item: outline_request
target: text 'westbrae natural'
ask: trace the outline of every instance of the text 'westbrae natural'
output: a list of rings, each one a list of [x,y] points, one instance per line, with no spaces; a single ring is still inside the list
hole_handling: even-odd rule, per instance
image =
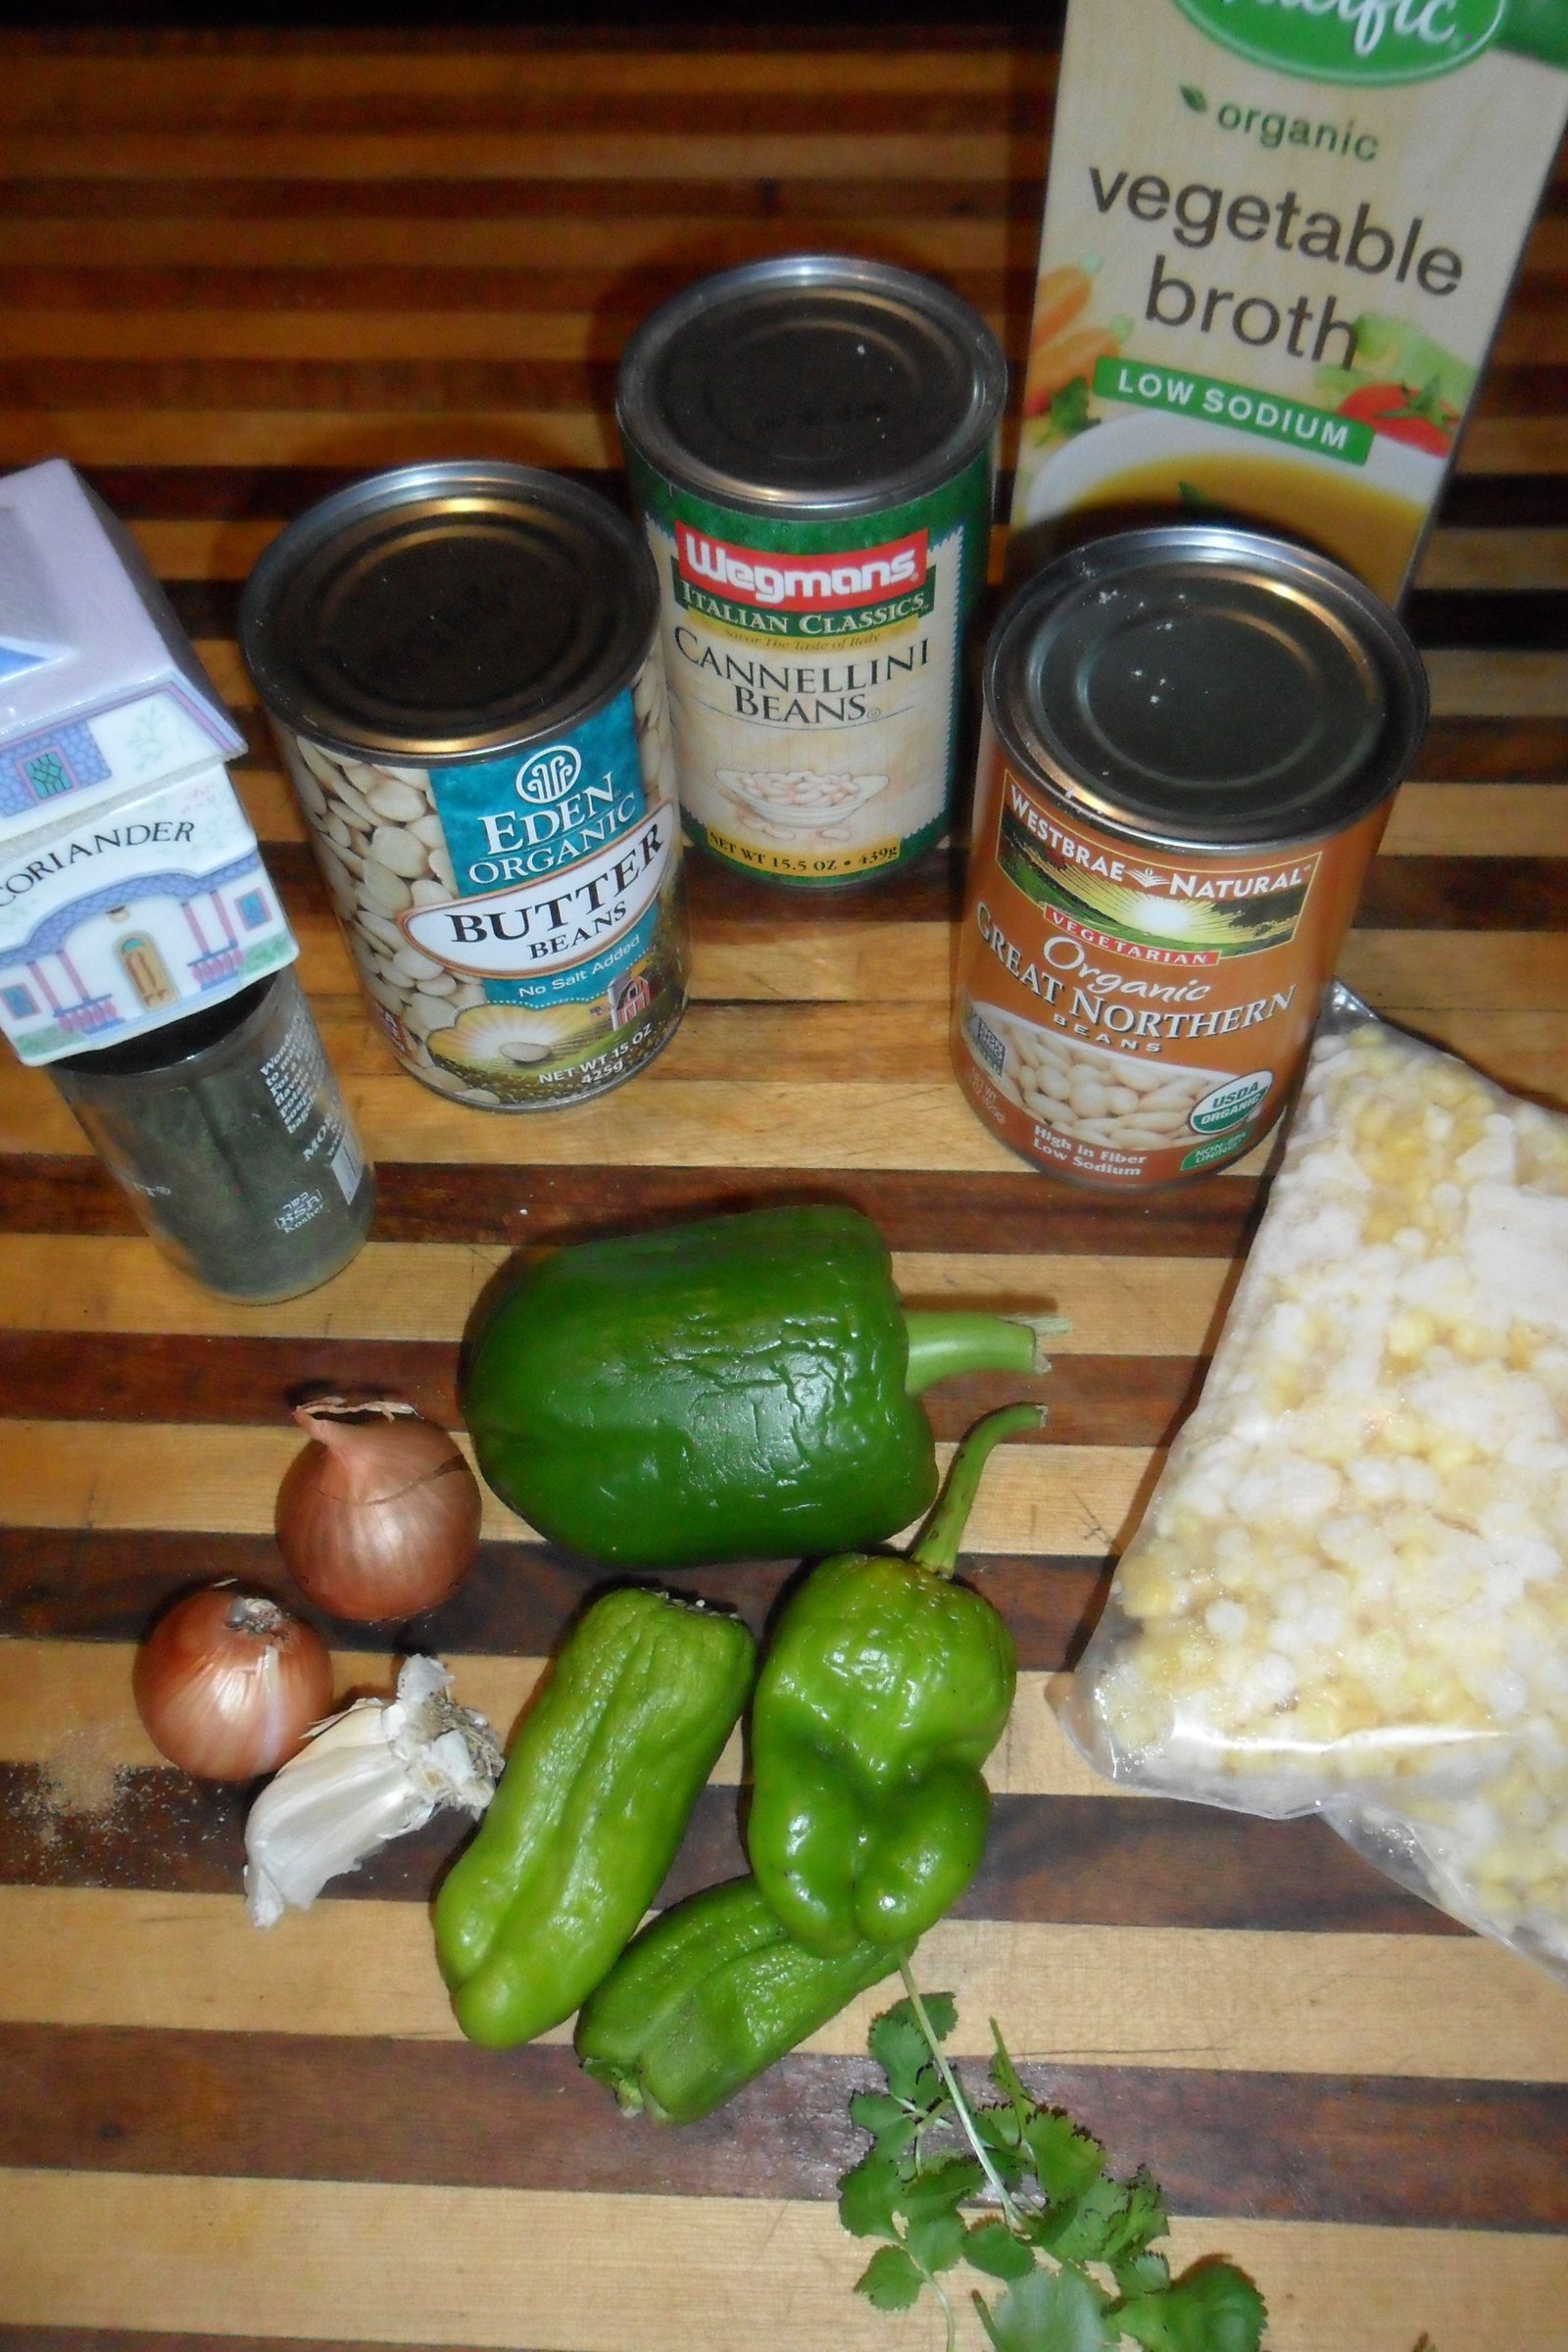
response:
[[[1047,849],[1054,862],[1118,885],[1151,893],[1164,893],[1170,900],[1227,902],[1257,898],[1309,887],[1318,867],[1315,854],[1284,864],[1273,863],[1220,872],[1180,867],[1140,858],[1136,860],[1109,854],[1054,822],[1048,811],[1038,807],[1009,774],[1006,780],[1006,812]]]

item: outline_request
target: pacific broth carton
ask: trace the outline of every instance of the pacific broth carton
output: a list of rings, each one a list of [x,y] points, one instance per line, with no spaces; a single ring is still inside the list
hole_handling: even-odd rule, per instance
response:
[[[1447,471],[1568,112],[1568,0],[1072,0],[1062,59],[1013,508],[1011,565],[1020,572],[1086,529],[1169,516],[1250,521],[1315,543],[1393,602],[1406,583]]]

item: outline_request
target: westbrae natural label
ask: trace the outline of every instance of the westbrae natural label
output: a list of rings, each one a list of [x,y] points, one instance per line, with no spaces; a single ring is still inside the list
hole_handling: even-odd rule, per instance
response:
[[[959,720],[963,625],[983,578],[990,511],[990,458],[985,455],[930,496],[851,519],[763,516],[712,506],[678,489],[633,458],[634,478],[662,583],[663,651],[675,768],[688,831],[731,865],[781,881],[843,883],[903,862],[946,830]]]
[[[1388,813],[1386,802],[1346,831],[1303,843],[1196,858],[1175,848],[1152,852],[1071,815],[1040,782],[1018,776],[985,728],[975,823],[975,863],[960,939],[954,1042],[956,1072],[977,1112],[1009,1146],[1044,1168],[1078,1181],[1142,1189],[1233,1161],[1259,1140],[1279,1113],[1307,1048],[1325,980]]]
[[[1568,9],[1558,0],[1072,0],[1063,50],[1011,521],[1017,570],[1090,528],[1171,514],[1262,523],[1334,555],[1392,602],[1404,586],[1451,462],[1568,109]]]

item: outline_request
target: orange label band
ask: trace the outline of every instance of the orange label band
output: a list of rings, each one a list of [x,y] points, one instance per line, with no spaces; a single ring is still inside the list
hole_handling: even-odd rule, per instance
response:
[[[1152,851],[1070,814],[1049,785],[1020,775],[1004,760],[988,722],[982,743],[970,885],[960,939],[953,1045],[957,1076],[979,1115],[1022,1156],[1078,1181],[1144,1189],[1232,1161],[1253,1146],[1277,1117],[1304,1057],[1324,987],[1388,814],[1387,801],[1343,833],[1270,850],[1200,858],[1168,846]]]

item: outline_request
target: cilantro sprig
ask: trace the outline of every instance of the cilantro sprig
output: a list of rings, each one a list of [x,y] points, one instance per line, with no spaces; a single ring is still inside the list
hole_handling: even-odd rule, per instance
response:
[[[994,2302],[971,2289],[971,2298],[995,2352],[1113,2352],[1129,2339],[1147,2352],[1257,2352],[1267,2315],[1261,2295],[1241,2271],[1221,2259],[1204,2260],[1174,2278],[1164,2257],[1151,2248],[1168,2230],[1160,2189],[1145,2167],[1124,2180],[1105,2170],[1105,2148],[1062,2114],[1032,2101],[994,2024],[990,2081],[1002,2097],[978,2106],[969,2099],[942,2046],[956,2023],[956,2003],[947,1992],[922,1996],[903,1963],[906,1997],[874,2021],[867,2043],[886,2079],[887,2090],[859,2093],[851,2101],[851,2119],[871,2136],[872,2147],[840,2180],[840,2222],[854,2235],[882,2239],[857,2285],[878,2310],[905,2311],[929,2288],[945,2312],[949,2352],[956,2345],[956,2310],[945,2278],[962,2263],[1003,2285]],[[967,2219],[965,2210],[988,2198],[994,2208]]]

